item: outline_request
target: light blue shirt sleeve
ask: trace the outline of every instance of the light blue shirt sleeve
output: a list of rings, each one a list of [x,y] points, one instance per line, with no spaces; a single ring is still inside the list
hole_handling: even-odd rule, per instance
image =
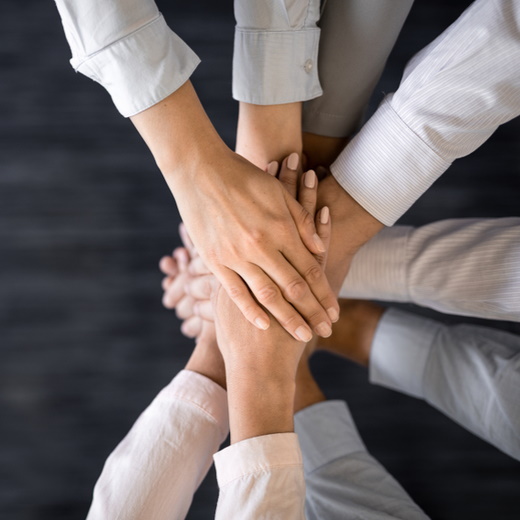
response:
[[[385,520],[396,519],[423,520],[428,518],[397,482],[367,451],[360,437],[347,405],[342,401],[327,401],[313,405],[298,412],[295,416],[295,431],[298,435],[303,458],[306,486],[306,520],[343,520],[347,518],[362,518],[366,520]]]
[[[320,14],[320,0],[234,0],[236,23],[233,64],[233,97],[237,100],[253,104],[264,105],[281,104],[308,100],[322,95],[318,74],[318,53],[320,30],[317,24]]]
[[[372,345],[369,369],[372,382],[425,400],[470,431],[520,461],[520,337],[503,331],[479,326],[467,325],[447,326],[438,322],[390,308],[383,316],[378,326]]]
[[[196,55],[168,26],[153,0],[55,0],[72,54],[71,63],[74,69],[99,83],[109,92],[116,107],[123,116],[130,117],[154,105],[175,91],[188,80],[200,61]]]

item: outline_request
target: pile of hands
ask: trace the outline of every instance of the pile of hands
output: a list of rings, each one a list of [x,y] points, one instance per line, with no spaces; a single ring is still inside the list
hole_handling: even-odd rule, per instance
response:
[[[282,325],[265,310],[270,323],[266,330],[252,324],[244,315],[209,269],[199,254],[185,227],[182,223],[179,231],[184,246],[174,250],[173,255],[161,258],[160,269],[165,275],[162,284],[164,290],[163,303],[165,307],[176,310],[177,315],[183,322],[180,330],[187,336],[196,339],[196,347],[186,367],[209,377],[229,391],[231,386],[236,392],[253,391],[260,386],[288,396],[294,395],[297,379],[310,377],[307,361],[315,343],[306,331],[295,329],[294,334],[289,335]],[[313,256],[320,271],[319,277],[326,284],[325,269],[331,234],[331,220],[328,206],[318,208],[318,177],[312,169],[302,174],[295,165],[299,157],[295,154],[286,158],[281,165],[271,162],[264,175],[276,177],[287,194],[299,207],[303,219],[311,218],[317,236],[320,252]],[[231,427],[232,439],[239,440],[259,433]],[[271,283],[262,294],[261,303],[269,302],[279,296]],[[315,391],[314,400],[321,399],[321,392]],[[330,324],[327,330],[320,330],[325,335],[330,335]],[[286,405],[290,404],[292,413],[293,401],[285,399]],[[287,423],[284,429],[290,432],[292,424]],[[307,391],[311,391],[315,386],[306,384]],[[242,399],[236,399],[236,404],[241,408]],[[334,319],[339,316],[336,309]],[[239,419],[244,414],[236,414]],[[257,411],[261,414],[261,405]],[[233,424],[233,415],[229,418]]]

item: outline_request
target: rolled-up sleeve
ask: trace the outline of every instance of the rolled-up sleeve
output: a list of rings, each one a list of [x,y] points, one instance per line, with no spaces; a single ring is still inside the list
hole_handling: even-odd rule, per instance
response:
[[[116,107],[123,116],[130,117],[161,101],[187,81],[201,60],[168,26],[153,0],[55,0],[72,54],[71,63],[74,69],[99,83],[109,92]]]
[[[236,24],[233,64],[233,97],[237,100],[253,104],[266,105],[305,101],[319,96],[323,93],[319,81],[317,65],[320,30],[317,24],[320,13],[320,2],[316,0],[268,0],[260,2],[253,0],[234,0]]]

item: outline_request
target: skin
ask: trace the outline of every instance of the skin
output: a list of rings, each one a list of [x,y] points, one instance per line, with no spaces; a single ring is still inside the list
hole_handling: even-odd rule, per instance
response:
[[[338,305],[323,273],[312,254],[323,251],[323,245],[316,233],[312,218],[286,191],[276,178],[269,176],[241,156],[231,151],[222,141],[208,119],[189,81],[160,103],[130,118],[149,147],[176,200],[180,214],[201,257],[248,320],[260,329],[268,328],[273,316],[296,339],[309,340],[313,332],[323,335],[330,335],[332,322],[338,317]]]

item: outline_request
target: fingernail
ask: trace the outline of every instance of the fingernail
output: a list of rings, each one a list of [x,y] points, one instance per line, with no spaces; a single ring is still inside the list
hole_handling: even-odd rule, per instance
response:
[[[325,207],[323,207],[320,213],[320,223],[324,225],[328,223],[329,219],[329,209],[326,205]]]
[[[269,327],[269,322],[267,319],[260,317],[255,320],[255,325],[262,330],[267,330]]]
[[[274,176],[277,174],[278,170],[278,163],[277,161],[273,161],[269,163],[267,167],[267,171],[270,175]]]
[[[311,340],[312,338],[312,333],[308,328],[304,326],[301,326],[296,329],[295,333],[298,339],[303,342],[307,342]]]
[[[306,187],[311,189],[315,187],[316,175],[314,171],[310,170],[306,172],[304,179],[304,183]]]
[[[339,318],[339,313],[337,309],[333,307],[329,307],[331,308],[327,309],[327,313],[329,317],[333,323],[337,322]]]
[[[318,335],[322,337],[328,337],[332,334],[332,330],[330,326],[327,322],[323,322],[316,326],[315,330]]]
[[[295,152],[291,154],[290,155],[287,160],[287,167],[292,170],[297,170],[297,169],[299,162],[299,158],[298,154]]]
[[[314,234],[313,237],[314,242],[318,250],[323,253],[324,251],[325,253],[326,249],[323,242],[320,237],[316,234]]]

